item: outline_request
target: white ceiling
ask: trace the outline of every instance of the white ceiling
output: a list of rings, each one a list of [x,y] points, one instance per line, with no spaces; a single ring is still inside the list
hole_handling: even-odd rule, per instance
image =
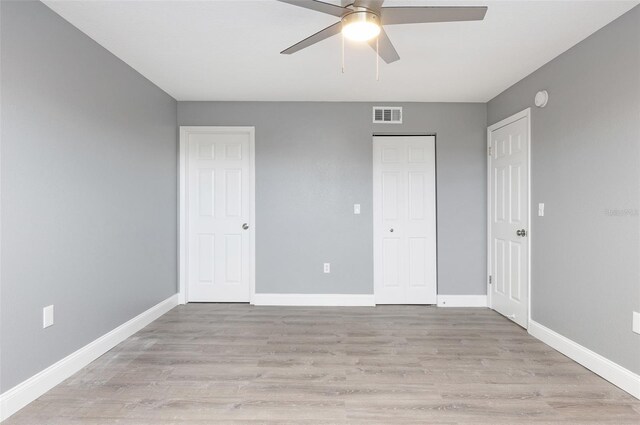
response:
[[[452,1],[413,1],[387,0],[385,6],[448,5],[488,5],[485,21],[391,26],[385,28],[401,57],[400,61],[388,65],[380,62],[380,81],[375,81],[375,54],[369,46],[346,44],[346,72],[341,74],[341,37],[334,37],[291,56],[279,55],[280,51],[313,33],[337,21],[334,17],[271,0],[149,1],[50,1],[44,1],[48,6],[178,100],[256,100],[485,102],[636,5],[639,1],[488,1],[484,0]]]

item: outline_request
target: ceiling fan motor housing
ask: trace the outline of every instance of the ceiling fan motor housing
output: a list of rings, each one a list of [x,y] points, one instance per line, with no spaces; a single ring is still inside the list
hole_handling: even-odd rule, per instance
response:
[[[377,25],[381,25],[379,15],[368,9],[362,8],[357,8],[353,12],[349,13],[342,17],[342,21],[343,25],[347,25],[353,23],[372,23]]]

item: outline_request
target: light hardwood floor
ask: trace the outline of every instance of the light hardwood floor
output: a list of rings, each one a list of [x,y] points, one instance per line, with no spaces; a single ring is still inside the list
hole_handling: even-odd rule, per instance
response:
[[[443,309],[415,306],[390,306],[345,308],[259,307],[237,304],[191,304],[176,308],[7,420],[6,425],[30,424],[129,424],[134,425],[195,424],[476,424],[640,424],[640,402],[527,334],[524,330],[488,309]]]

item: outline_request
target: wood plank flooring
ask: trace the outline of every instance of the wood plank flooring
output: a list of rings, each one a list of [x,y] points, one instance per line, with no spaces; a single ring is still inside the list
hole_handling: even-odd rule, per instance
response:
[[[110,424],[144,425],[189,424],[631,424],[640,425],[640,402],[529,335],[524,330],[488,309],[442,309],[418,306],[340,307],[257,307],[239,304],[190,304],[176,308],[7,420],[5,425]]]

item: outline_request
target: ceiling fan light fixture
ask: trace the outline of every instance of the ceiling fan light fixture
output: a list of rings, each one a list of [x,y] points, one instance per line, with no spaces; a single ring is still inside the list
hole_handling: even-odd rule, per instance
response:
[[[342,18],[342,32],[345,38],[355,41],[368,41],[378,36],[381,31],[380,21],[378,15],[368,10],[366,11],[356,11],[347,15]]]

